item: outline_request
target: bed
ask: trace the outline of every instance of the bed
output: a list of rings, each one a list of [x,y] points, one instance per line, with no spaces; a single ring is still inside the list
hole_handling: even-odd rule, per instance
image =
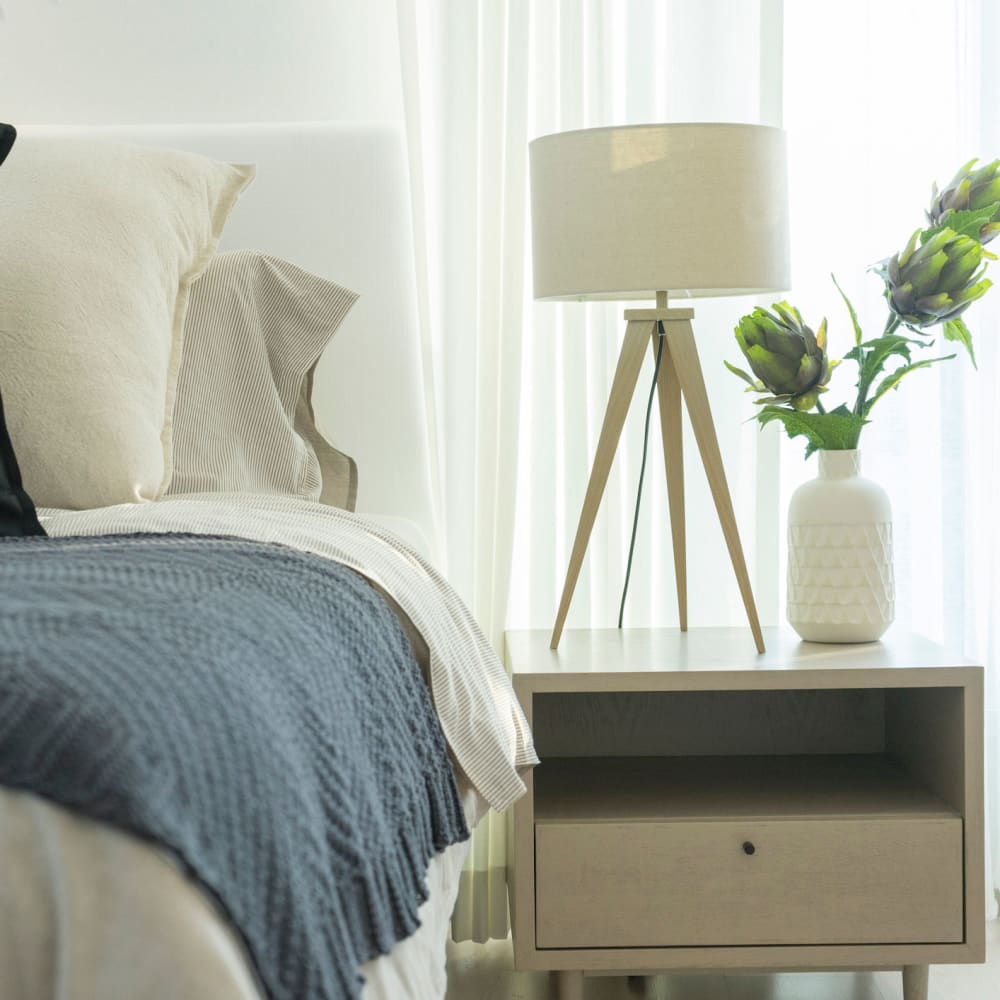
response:
[[[131,613],[133,634],[155,636],[156,592],[176,577],[177,587],[203,586],[206,606],[237,577],[241,607],[258,589],[262,616],[288,580],[282,614],[290,620],[325,587],[340,587],[315,618],[319,643],[344,604],[342,631],[365,645],[365,661],[379,659],[367,622],[389,611],[398,655],[413,663],[441,736],[441,753],[423,760],[426,775],[445,761],[453,814],[449,834],[428,839],[414,863],[424,871],[417,905],[392,885],[383,888],[401,914],[392,927],[355,946],[372,952],[358,968],[357,990],[365,1000],[442,997],[445,989],[444,944],[471,830],[490,804],[504,807],[524,790],[519,776],[535,762],[530,735],[499,662],[437,567],[440,561],[417,325],[404,145],[399,128],[379,125],[280,124],[137,128],[21,130],[39,140],[74,138],[180,150],[257,169],[251,187],[234,196],[211,267],[225,259],[281,285],[323,276],[351,290],[323,300],[339,313],[336,334],[304,382],[315,412],[305,414],[337,450],[315,439],[316,483],[312,496],[236,487],[155,491],[130,503],[39,503],[38,518],[49,538],[12,539],[0,552],[0,626],[8,662],[32,654],[17,632],[37,611],[24,594],[59,595],[41,650],[66,622],[100,631]],[[238,909],[187,854],[152,836],[142,820],[114,822],[75,790],[37,791],[28,780],[48,751],[31,746],[39,708],[18,709],[25,681],[0,673],[0,761],[21,754],[29,763],[9,766],[0,785],[0,994],[5,1000],[184,997],[188,1000],[256,1000],[287,991],[294,977],[276,967],[300,954],[272,926],[270,951],[233,914]],[[270,684],[268,669],[250,664],[259,643],[244,625],[239,664],[206,655],[189,679],[199,685],[206,673],[239,678],[236,667]],[[183,645],[185,619],[168,600],[159,655],[169,656]],[[60,724],[46,746],[75,728],[87,736],[108,709],[98,705],[92,715]],[[75,661],[51,681],[62,692],[84,642],[77,637],[48,655]],[[58,789],[84,758],[74,742],[48,780]],[[344,981],[307,988],[303,996],[356,995]],[[158,757],[155,774],[187,774],[191,759],[165,763]],[[144,660],[132,683],[155,684],[159,675]],[[208,845],[240,872],[235,845]],[[76,590],[87,612],[60,604],[66,590]],[[382,741],[370,724],[364,735],[374,760]],[[308,690],[288,711],[313,714]],[[361,892],[345,911],[366,920]],[[181,741],[171,730],[161,750],[167,757]],[[128,678],[108,681],[126,702]],[[107,619],[102,594],[115,603],[117,618]],[[32,467],[31,439],[17,457]],[[385,675],[373,673],[372,690],[386,689]],[[0,315],[0,341],[15,336]],[[420,802],[424,790],[408,787],[405,793]],[[289,596],[305,575],[301,600]],[[337,817],[354,815],[342,799]],[[240,890],[254,895],[257,875]],[[253,259],[224,251],[256,250]],[[170,668],[190,669],[190,656]],[[88,704],[74,689],[73,706]],[[186,845],[183,821],[175,839]],[[340,503],[325,494],[335,484]]]

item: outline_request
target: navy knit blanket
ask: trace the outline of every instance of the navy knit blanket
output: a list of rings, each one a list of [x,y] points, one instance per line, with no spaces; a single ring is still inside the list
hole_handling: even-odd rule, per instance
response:
[[[337,1000],[360,994],[358,967],[415,930],[429,858],[468,835],[444,739],[430,696],[401,625],[383,599],[362,577],[332,561],[272,544],[206,536],[137,535],[96,538],[25,538],[0,541],[0,784],[33,792],[169,849],[219,903],[245,941],[260,979],[272,1000]]]

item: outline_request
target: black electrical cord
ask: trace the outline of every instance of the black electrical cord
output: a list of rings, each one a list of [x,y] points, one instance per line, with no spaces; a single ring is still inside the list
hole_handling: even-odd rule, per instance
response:
[[[651,415],[653,402],[656,391],[665,337],[662,322],[658,320],[657,325],[658,340],[653,377],[647,404],[645,419],[642,456],[627,565],[618,618],[618,629],[622,628],[624,611],[631,572],[638,525],[641,498],[647,457]]]

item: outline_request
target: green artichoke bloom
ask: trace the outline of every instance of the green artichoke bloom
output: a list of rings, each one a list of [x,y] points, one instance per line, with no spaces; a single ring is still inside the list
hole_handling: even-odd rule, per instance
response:
[[[763,404],[789,403],[798,410],[811,410],[830,378],[832,366],[826,355],[826,322],[825,317],[816,332],[804,323],[799,311],[785,302],[773,304],[774,314],[758,306],[752,313],[741,318],[735,330],[735,336],[757,379],[726,362],[728,368],[748,383],[753,391],[772,393],[771,397],[757,401]]]
[[[982,258],[987,255],[978,239],[958,234],[946,227],[937,231],[916,231],[903,251],[874,267],[886,284],[885,294],[891,309],[910,328],[923,328],[956,319],[991,287],[991,280],[982,277],[985,269]]]
[[[984,244],[993,239],[1000,230],[1000,158],[978,169],[972,170],[977,160],[973,159],[961,167],[949,184],[941,192],[934,183],[931,206],[926,213],[929,224],[934,227],[948,224],[948,220],[957,212],[980,211],[993,208],[993,214],[979,229],[979,241]]]

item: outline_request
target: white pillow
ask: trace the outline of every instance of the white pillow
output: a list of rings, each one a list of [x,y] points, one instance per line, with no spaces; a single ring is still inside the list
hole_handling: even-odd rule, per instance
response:
[[[275,256],[247,250],[218,254],[192,288],[174,416],[174,472],[169,494],[229,491],[295,496],[354,510],[358,475],[352,459],[333,448],[316,428],[311,399],[312,375],[320,356],[357,299],[357,293]]]
[[[189,284],[209,263],[234,202],[253,177],[253,167],[229,164],[173,150],[75,138],[35,138],[22,133],[0,172],[0,374],[10,431],[26,488],[39,506],[80,509],[159,498],[169,484],[172,466],[172,413]]]

